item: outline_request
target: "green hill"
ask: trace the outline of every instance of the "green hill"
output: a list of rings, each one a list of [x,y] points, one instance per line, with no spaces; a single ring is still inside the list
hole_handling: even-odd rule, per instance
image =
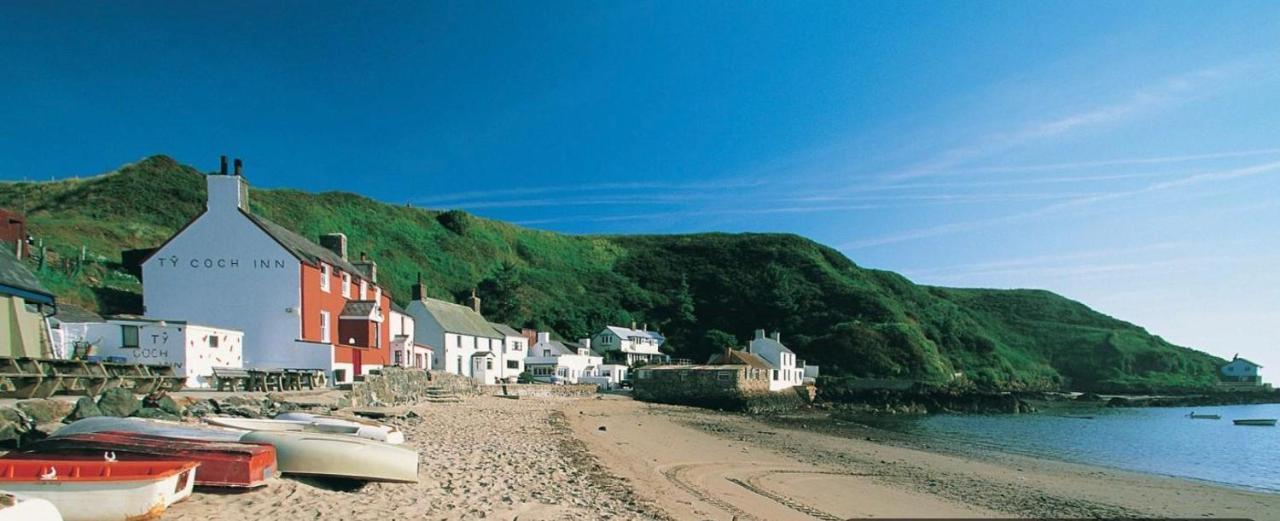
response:
[[[677,356],[701,359],[724,344],[743,344],[755,328],[783,331],[785,342],[801,356],[833,376],[912,378],[942,383],[956,378],[991,388],[1052,388],[1064,385],[1083,390],[1151,390],[1206,387],[1216,382],[1217,357],[1170,344],[1134,325],[1094,312],[1084,305],[1045,291],[956,289],[916,285],[896,273],[859,267],[839,252],[799,236],[776,234],[705,234],[658,236],[575,236],[528,229],[455,211],[444,212],[384,204],[356,194],[254,189],[250,198],[253,211],[312,238],[332,230],[347,233],[352,253],[366,252],[379,263],[380,279],[403,304],[413,280],[420,271],[434,297],[457,300],[477,287],[489,318],[517,325],[552,329],[568,339],[585,336],[606,324],[648,323],[668,336]],[[200,171],[158,155],[101,176],[52,182],[0,184],[0,206],[26,212],[31,231],[50,250],[39,276],[65,299],[109,312],[138,310],[141,284],[121,265],[121,250],[157,246],[203,208],[205,190]]]

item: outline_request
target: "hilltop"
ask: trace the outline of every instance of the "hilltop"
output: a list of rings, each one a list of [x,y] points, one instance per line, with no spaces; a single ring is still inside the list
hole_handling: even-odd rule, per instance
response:
[[[626,236],[579,236],[529,229],[456,211],[441,211],[386,204],[356,194],[333,192],[315,194],[289,189],[250,190],[251,210],[313,239],[326,232],[346,232],[352,252],[367,252],[379,265],[379,279],[402,305],[417,274],[422,273],[432,297],[457,301],[477,287],[488,318],[514,325],[551,329],[567,338],[585,337],[605,324],[646,323],[667,335],[678,356],[702,360],[721,345],[742,345],[757,327],[783,331],[785,342],[802,357],[834,376],[911,378],[942,383],[957,376],[986,388],[1027,389],[1070,388],[1099,391],[1141,391],[1204,388],[1216,382],[1217,357],[1169,343],[1135,325],[1096,312],[1084,305],[1044,290],[959,289],[917,285],[895,272],[862,268],[836,250],[794,234],[706,234]],[[0,207],[26,212],[32,233],[51,251],[39,276],[59,297],[108,313],[139,311],[141,284],[121,263],[121,250],[156,247],[204,208],[205,188],[201,172],[165,156],[154,156],[101,176],[48,182],[0,183]]]

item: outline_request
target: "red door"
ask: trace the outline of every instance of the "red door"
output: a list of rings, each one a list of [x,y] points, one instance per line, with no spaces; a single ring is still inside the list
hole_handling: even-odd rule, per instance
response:
[[[362,374],[362,349],[356,348],[351,349],[353,353],[352,357],[353,365],[353,378]]]

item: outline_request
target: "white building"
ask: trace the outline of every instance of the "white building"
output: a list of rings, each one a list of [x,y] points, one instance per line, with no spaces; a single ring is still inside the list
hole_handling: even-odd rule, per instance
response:
[[[233,176],[226,173],[225,157],[221,173],[206,176],[208,198],[205,211],[172,236],[142,263],[144,316],[156,319],[177,319],[232,328],[244,332],[244,367],[249,368],[284,369],[319,369],[329,374],[331,382],[344,383],[391,362],[390,331],[383,323],[390,310],[390,295],[377,284],[376,265],[362,254],[359,262],[347,260],[345,235],[334,233],[319,238],[326,247],[250,212],[248,184],[240,174],[239,159]]]
[[[432,370],[432,350],[429,346],[415,342],[415,322],[412,316],[403,308],[392,302],[391,311],[388,322],[390,329],[393,364],[401,367],[428,370]]]
[[[580,344],[551,340],[549,332],[537,332],[537,343],[529,347],[529,355],[524,361],[526,369],[536,380],[554,383],[567,384],[579,383],[583,378],[600,377],[599,369],[603,364],[603,357],[591,352],[591,339],[582,339]]]
[[[472,295],[472,308],[427,297],[420,276],[412,291],[412,300],[406,308],[408,314],[414,319],[415,337],[418,342],[431,346],[433,358],[432,369],[474,378],[486,383],[494,383],[497,369],[476,372],[477,363],[472,360],[473,355],[486,352],[495,354],[494,360],[496,365],[497,354],[502,352],[504,337],[489,324],[479,312],[479,299]]]
[[[780,333],[776,332],[766,338],[764,329],[758,329],[749,344],[747,351],[758,356],[770,365],[770,390],[775,391],[801,385],[806,383],[806,378],[816,378],[818,371],[817,366],[809,366],[803,361],[797,359],[795,353],[781,343]]]
[[[126,363],[165,365],[173,366],[177,375],[187,377],[186,388],[211,388],[216,386],[213,377],[213,368],[242,368],[244,333],[234,330],[173,321],[126,317],[95,320],[89,317],[64,316],[56,320],[58,335],[68,356],[85,355],[90,359]]]
[[[1261,384],[1261,379],[1257,371],[1261,366],[1253,362],[1235,355],[1232,360],[1221,368],[1222,380],[1227,382],[1248,383],[1254,383]]]
[[[647,325],[637,330],[633,322],[631,328],[608,326],[591,338],[594,346],[610,363],[621,363],[633,368],[638,363],[650,364],[670,362],[670,357],[660,351],[660,347],[665,343],[665,338],[659,332],[647,330]]]
[[[526,344],[528,340],[522,333],[504,324],[490,323],[491,327],[503,336],[503,342],[501,352],[497,354],[499,369],[499,378],[505,381],[514,381],[525,369],[525,358],[528,352]]]

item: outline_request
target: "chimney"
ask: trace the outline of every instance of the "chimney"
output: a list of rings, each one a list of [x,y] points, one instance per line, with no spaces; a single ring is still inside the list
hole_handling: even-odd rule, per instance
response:
[[[236,176],[225,175],[225,164],[221,171],[224,175],[206,175],[207,193],[207,202],[206,207],[209,212],[240,211],[248,212],[249,208],[248,193],[248,182],[240,175],[241,169],[241,161],[236,158],[235,163]]]
[[[772,333],[771,338],[776,342],[781,343],[780,334],[780,332],[776,331]]]
[[[579,340],[580,348],[578,354],[584,356],[590,356],[590,339],[583,338]]]
[[[234,176],[238,177],[242,176],[242,168],[243,164],[241,158],[235,158],[234,161]]]
[[[427,295],[420,271],[417,276],[417,282],[411,287],[411,299],[415,301],[422,301]]]
[[[227,156],[223,155],[222,154],[220,164],[220,175],[224,176],[228,174],[228,169]]]
[[[637,325],[636,321],[633,320],[631,323],[630,329],[635,330]]]
[[[647,323],[644,323],[642,326],[642,331],[648,331],[647,327]]]
[[[476,289],[473,288],[471,292],[470,302],[473,309],[476,313],[481,313],[481,300],[476,293]]]
[[[756,329],[754,334],[755,334],[754,338],[757,339],[764,339],[766,334],[764,329]]]
[[[580,339],[580,343],[583,347],[589,351],[590,351],[591,347],[591,339],[589,338],[582,338],[584,339]]]
[[[328,233],[320,236],[319,240],[319,244],[323,247],[333,252],[343,260],[347,260],[347,237],[342,233]]]
[[[377,284],[377,267],[376,262],[370,260],[364,252],[361,252],[359,261],[353,264],[362,271],[372,284]]]
[[[539,331],[537,334],[537,343],[549,343],[550,339],[549,332],[543,332]]]

